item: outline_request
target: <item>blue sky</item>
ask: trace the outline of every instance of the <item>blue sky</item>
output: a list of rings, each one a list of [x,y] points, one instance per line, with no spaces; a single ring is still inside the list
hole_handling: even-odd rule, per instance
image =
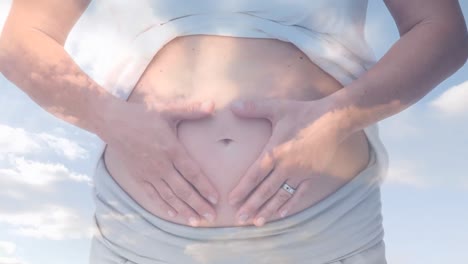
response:
[[[24,93],[0,75],[0,202],[0,264],[57,264],[62,263],[79,264],[86,263],[89,252],[92,214],[94,209],[91,193],[92,163],[97,136],[59,120],[40,108]],[[389,174],[382,188],[383,211],[388,263],[410,263],[419,264],[460,263],[465,260],[468,247],[468,155],[468,66],[466,65],[456,73],[439,85],[420,101],[397,115],[388,118],[380,122],[382,140],[387,148],[390,158]],[[398,38],[397,28],[382,1],[369,1],[367,28],[367,38],[379,59]],[[9,8],[11,0],[0,0],[0,29]],[[468,16],[468,1],[460,0],[464,14]]]

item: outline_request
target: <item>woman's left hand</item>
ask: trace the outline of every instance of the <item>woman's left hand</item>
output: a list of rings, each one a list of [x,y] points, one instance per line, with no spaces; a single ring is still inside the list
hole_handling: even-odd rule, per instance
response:
[[[307,101],[301,101],[285,99],[263,99],[243,99],[244,105],[231,104],[231,111],[237,116],[249,118],[267,118],[272,124],[272,135],[259,157],[249,168],[238,184],[231,192],[229,198],[231,205],[237,204],[241,201],[245,200],[238,210],[237,217],[240,223],[245,223],[251,216],[255,225],[261,226],[273,216],[278,215],[283,218],[308,190],[308,186],[320,180],[321,175],[329,165],[339,145],[348,136],[339,127],[340,123],[336,114],[328,111],[327,102],[323,100]],[[284,182],[296,190],[293,195],[281,188]]]

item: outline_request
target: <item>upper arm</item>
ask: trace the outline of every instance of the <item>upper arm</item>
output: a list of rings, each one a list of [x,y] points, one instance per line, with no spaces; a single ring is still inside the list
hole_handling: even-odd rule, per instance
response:
[[[7,34],[11,33],[11,36],[22,35],[14,33],[20,33],[21,30],[36,29],[46,34],[61,44],[64,45],[66,38],[76,22],[82,14],[89,4],[91,0],[14,0],[11,9],[4,27],[4,33]]]
[[[426,21],[436,21],[439,23],[443,23],[449,26],[466,30],[466,26],[461,9],[457,0],[384,0],[384,2],[394,19],[401,36],[402,35],[409,31],[413,27],[419,23]]]

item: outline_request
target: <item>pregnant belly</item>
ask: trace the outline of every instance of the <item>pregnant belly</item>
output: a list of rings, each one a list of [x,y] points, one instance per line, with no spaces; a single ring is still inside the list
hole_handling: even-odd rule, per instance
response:
[[[239,179],[247,170],[250,165],[254,162],[261,152],[271,134],[271,127],[270,122],[262,119],[243,119],[235,116],[228,108],[217,112],[212,118],[205,119],[198,121],[183,121],[178,128],[178,136],[180,141],[185,147],[190,155],[200,166],[203,171],[210,179],[220,194],[220,200],[216,209],[218,216],[216,222],[217,224],[228,225],[234,224],[235,214],[235,208],[228,204],[227,196],[237,183]]]
[[[177,136],[192,158],[197,162],[204,173],[213,183],[220,195],[220,200],[216,206],[217,218],[212,224],[202,219],[200,226],[232,226],[239,225],[234,217],[238,209],[228,204],[228,194],[262,151],[272,132],[271,123],[265,119],[248,119],[235,116],[227,107],[231,101],[250,96],[284,98],[300,100],[317,100],[343,87],[339,83],[314,64],[299,50],[291,44],[271,39],[254,39],[213,36],[188,36],[173,40],[157,53],[129,97],[128,102],[148,104],[155,101],[190,100],[213,100],[216,105],[216,113],[211,117],[198,120],[184,120],[178,125]],[[368,143],[363,132],[358,131],[341,144],[335,155],[332,163],[325,172],[327,179],[315,184],[291,213],[296,213],[313,205],[336,190],[350,180],[366,167],[369,159]],[[107,148],[104,154],[106,165],[111,174],[124,173],[117,155]],[[148,205],[140,204],[155,215],[168,221],[186,225],[188,220],[181,217],[170,218],[164,210],[159,211]]]

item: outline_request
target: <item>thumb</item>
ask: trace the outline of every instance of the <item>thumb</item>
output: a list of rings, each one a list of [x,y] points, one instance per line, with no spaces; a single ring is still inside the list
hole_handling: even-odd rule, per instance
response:
[[[263,98],[261,99],[251,99],[237,100],[232,103],[230,108],[233,113],[241,117],[254,118],[266,118],[273,122],[278,119],[277,113],[278,115],[279,111],[278,111],[282,105],[280,101],[276,99]]]
[[[192,119],[199,119],[210,115],[213,111],[214,107],[214,103],[211,101],[206,101],[202,102],[179,102],[171,104],[165,105],[160,111],[161,114],[171,121],[177,122],[183,120]]]

